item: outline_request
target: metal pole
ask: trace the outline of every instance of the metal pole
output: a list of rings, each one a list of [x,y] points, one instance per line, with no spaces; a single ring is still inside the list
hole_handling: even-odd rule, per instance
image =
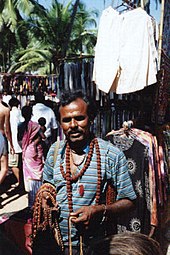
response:
[[[162,0],[161,11],[160,26],[159,33],[159,37],[158,52],[158,67],[160,70],[161,59],[162,45],[162,41],[163,37],[162,39],[163,30],[164,14],[164,12],[165,0]]]

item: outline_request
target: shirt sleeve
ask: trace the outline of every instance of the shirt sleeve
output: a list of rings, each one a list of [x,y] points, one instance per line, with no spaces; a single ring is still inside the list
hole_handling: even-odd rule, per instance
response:
[[[110,145],[110,147],[108,153],[109,170],[113,184],[116,190],[117,195],[116,200],[127,198],[131,200],[132,200],[136,199],[136,195],[134,190],[131,178],[128,171],[128,166],[126,158],[123,152],[117,148],[113,147],[115,146]]]
[[[43,175],[43,181],[50,182],[48,183],[54,184],[53,171],[54,173],[54,150],[56,143],[54,143],[50,148],[47,155],[44,166]]]
[[[51,110],[51,126],[52,124],[51,128],[53,129],[57,129],[58,127],[57,120],[56,122],[56,117],[53,110]]]

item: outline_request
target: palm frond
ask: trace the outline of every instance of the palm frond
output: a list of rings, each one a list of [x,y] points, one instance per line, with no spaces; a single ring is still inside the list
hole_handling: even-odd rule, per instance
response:
[[[32,11],[33,11],[34,7],[34,5],[30,2],[32,1],[24,0],[19,0],[21,1],[17,1],[16,4],[16,8],[26,15],[27,16],[29,16]]]
[[[5,1],[4,10],[3,8],[2,14],[3,20],[5,24],[9,27],[12,32],[14,32],[17,22],[17,17],[14,4],[13,1],[9,0],[7,1]]]

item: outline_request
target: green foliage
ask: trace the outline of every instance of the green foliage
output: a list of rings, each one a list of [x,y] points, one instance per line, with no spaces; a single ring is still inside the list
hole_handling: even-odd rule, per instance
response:
[[[15,40],[15,44],[10,49],[11,54],[7,53],[9,61],[9,72],[20,72],[37,70],[38,71],[49,72],[49,66],[56,74],[59,61],[63,57],[63,49],[64,45],[68,45],[66,52],[67,56],[81,54],[92,54],[94,46],[96,42],[96,36],[97,32],[95,29],[97,26],[95,18],[98,15],[96,11],[87,12],[85,5],[79,2],[74,21],[71,28],[72,28],[70,37],[68,39],[68,30],[71,25],[71,19],[74,7],[72,3],[74,1],[69,1],[66,5],[60,4],[57,0],[53,0],[50,8],[46,9],[35,1],[23,0],[22,1],[6,0],[1,8],[1,14],[3,14],[2,24],[3,30],[10,32]],[[8,42],[8,49],[9,47],[9,37],[5,36],[4,40]]]

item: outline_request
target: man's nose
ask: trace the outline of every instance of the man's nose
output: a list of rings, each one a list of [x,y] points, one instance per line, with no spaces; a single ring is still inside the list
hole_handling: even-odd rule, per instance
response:
[[[70,124],[71,128],[73,128],[77,127],[77,121],[73,118],[72,117]]]

